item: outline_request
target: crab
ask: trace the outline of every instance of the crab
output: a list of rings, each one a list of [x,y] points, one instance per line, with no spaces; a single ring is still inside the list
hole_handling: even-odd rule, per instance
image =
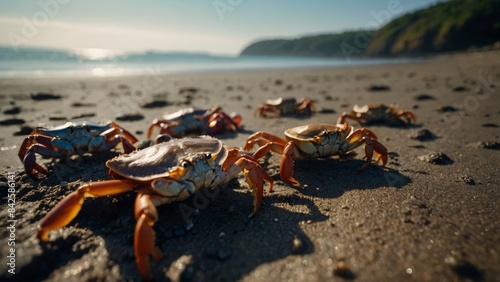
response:
[[[285,140],[272,134],[264,132],[258,132],[250,136],[245,143],[244,150],[250,150],[256,145],[261,146],[253,155],[254,159],[259,159],[271,151],[282,155],[280,166],[280,176],[283,181],[295,185],[300,183],[293,177],[294,163],[294,159],[315,158],[327,157],[336,155],[341,156],[348,154],[350,151],[364,144],[365,148],[366,162],[363,166],[360,171],[362,171],[371,163],[374,154],[376,157],[376,162],[381,162],[383,166],[387,163],[388,157],[387,149],[378,141],[376,135],[368,129],[364,128],[355,130],[348,123],[336,124],[316,123],[292,128],[285,131]]]
[[[306,115],[311,115],[316,109],[314,104],[311,100],[307,98],[303,98],[298,101],[296,98],[283,98],[282,97],[272,100],[268,100],[264,103],[259,105],[255,113],[262,117],[273,116],[280,116],[293,114]]]
[[[151,138],[155,127],[160,127],[160,134],[167,134],[173,137],[179,138],[191,133],[199,133],[212,136],[219,134],[224,134],[229,131],[237,131],[242,120],[241,116],[235,113],[229,115],[222,111],[221,107],[213,107],[208,109],[190,108],[182,109],[171,114],[165,115],[163,119],[155,119],[150,126],[148,130],[148,138]]]
[[[49,174],[46,169],[36,162],[36,152],[44,157],[57,158],[62,158],[66,156],[79,155],[86,153],[102,152],[109,151],[121,143],[126,154],[136,149],[134,145],[138,140],[129,132],[113,122],[102,125],[88,121],[75,123],[70,122],[54,128],[36,127],[24,140],[19,150],[18,155],[24,165],[26,173],[31,179],[38,180],[35,174],[40,173],[48,176]]]
[[[405,110],[399,109],[397,105],[392,105],[388,106],[383,104],[377,103],[365,105],[361,107],[357,105],[354,106],[352,111],[348,113],[344,112],[337,122],[339,124],[343,123],[348,119],[352,119],[358,122],[361,126],[369,124],[380,123],[387,123],[391,125],[403,124],[407,126],[416,121],[416,116],[412,112]]]
[[[110,170],[110,175],[116,179],[85,184],[81,186],[58,203],[39,223],[37,236],[40,241],[48,241],[48,233],[52,230],[64,227],[74,219],[81,209],[84,199],[90,197],[101,197],[125,193],[135,189],[138,193],[135,203],[135,217],[137,221],[134,236],[134,249],[137,266],[143,278],[147,280],[151,279],[149,257],[160,259],[162,254],[158,247],[154,246],[155,238],[153,227],[158,218],[157,206],[183,200],[199,190],[212,188],[225,183],[234,178],[242,171],[246,177],[246,181],[252,190],[254,208],[251,216],[259,211],[263,195],[263,186],[267,180],[270,186],[269,191],[272,191],[273,181],[270,177],[251,156],[242,154],[238,148],[229,148],[222,144],[220,140],[206,136],[175,139],[165,143],[160,143],[133,153],[119,156],[108,161],[106,165]]]

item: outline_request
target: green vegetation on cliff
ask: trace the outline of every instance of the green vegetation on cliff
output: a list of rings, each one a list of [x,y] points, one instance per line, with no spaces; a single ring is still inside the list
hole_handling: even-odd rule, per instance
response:
[[[500,0],[453,0],[439,3],[428,8],[410,13],[393,20],[377,31],[368,31],[364,30],[343,32],[344,33],[309,36],[296,39],[282,39],[258,41],[245,48],[240,54],[245,55],[280,55],[303,56],[331,56],[362,55],[375,56],[421,54],[464,50],[473,47],[480,47],[492,44],[500,41]]]
[[[500,0],[455,0],[437,4],[429,8],[404,15],[392,21],[380,29],[374,36],[364,54],[369,55],[393,55],[406,54],[429,53],[464,50],[468,48],[485,46],[500,41]]]
[[[360,45],[354,43],[355,36],[361,33],[369,34],[373,34],[374,31],[349,31],[338,34],[329,34],[310,36],[290,40],[284,39],[267,40],[255,42],[244,49],[241,54],[244,55],[281,55],[304,56],[341,56],[344,54],[342,48],[342,43],[347,43],[350,45]]]

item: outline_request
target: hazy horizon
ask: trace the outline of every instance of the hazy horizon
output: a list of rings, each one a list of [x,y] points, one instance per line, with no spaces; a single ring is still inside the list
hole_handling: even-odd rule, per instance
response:
[[[332,1],[322,0],[307,3],[300,1],[289,1],[284,4],[274,2],[235,0],[202,1],[194,3],[176,1],[154,0],[142,3],[113,0],[102,2],[92,0],[81,2],[66,0],[15,1],[0,0],[0,4],[3,8],[0,12],[0,45],[15,48],[28,47],[66,49],[104,49],[126,52],[142,52],[146,51],[204,53],[224,55],[236,55],[249,44],[258,40],[272,38],[294,38],[302,36],[368,28],[376,28],[405,13],[434,4],[436,0],[415,1],[379,0],[363,3],[356,1],[339,4]]]

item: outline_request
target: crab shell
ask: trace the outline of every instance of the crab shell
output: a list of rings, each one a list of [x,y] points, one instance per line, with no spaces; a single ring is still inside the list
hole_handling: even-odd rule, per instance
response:
[[[346,152],[349,150],[349,144],[345,140],[353,131],[352,127],[346,124],[342,125],[336,125],[324,123],[317,123],[313,124],[295,127],[285,131],[285,139],[294,143],[302,153],[303,157],[318,157],[334,155],[334,154]]]
[[[157,185],[153,182],[151,186],[154,191],[164,196],[179,196],[180,200],[201,189],[213,186],[223,181],[224,175],[221,173],[222,165],[228,154],[227,148],[217,139],[207,136],[202,136],[202,138],[193,138],[175,139],[166,143],[161,143],[145,149],[126,155],[122,155],[110,160],[106,163],[107,167],[115,174],[128,179],[140,182],[149,182],[158,179],[169,179],[179,182],[192,183],[187,187],[192,187],[188,194],[180,193],[185,187],[176,185],[165,187]]]

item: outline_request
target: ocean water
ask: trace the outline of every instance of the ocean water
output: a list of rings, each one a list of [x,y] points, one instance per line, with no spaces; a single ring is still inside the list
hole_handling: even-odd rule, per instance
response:
[[[260,70],[311,68],[322,68],[395,63],[412,61],[416,59],[396,58],[398,59],[348,58],[287,57],[281,56],[232,56],[214,55],[202,53],[160,52],[126,53],[104,49],[85,49],[61,50],[30,48],[15,49],[8,47],[0,47],[0,78],[39,77],[61,77],[141,75],[220,71]]]

